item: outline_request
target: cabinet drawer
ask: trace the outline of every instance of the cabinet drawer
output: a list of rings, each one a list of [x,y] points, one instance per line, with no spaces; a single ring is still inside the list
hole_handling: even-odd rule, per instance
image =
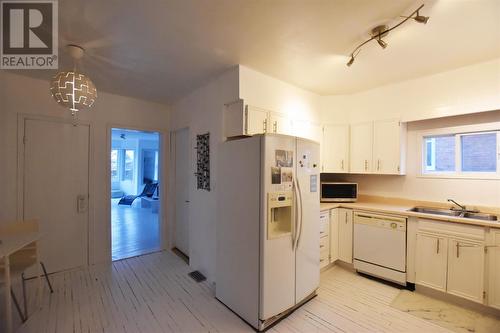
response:
[[[327,251],[329,254],[329,237],[327,236],[320,238],[320,251]]]

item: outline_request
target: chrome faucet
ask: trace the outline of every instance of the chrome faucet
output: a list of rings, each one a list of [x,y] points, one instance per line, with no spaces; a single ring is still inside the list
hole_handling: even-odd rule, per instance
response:
[[[466,206],[458,203],[455,200],[451,199],[447,199],[447,201],[452,203],[457,206],[460,207],[461,214],[470,213],[477,213],[480,211],[476,210],[467,210]],[[452,210],[455,208],[451,207]]]
[[[460,204],[455,201],[456,200],[451,199],[447,199],[447,201],[452,203],[457,206],[460,207],[460,208],[462,212],[466,212],[466,206]],[[454,207],[450,208],[453,209],[453,208]]]

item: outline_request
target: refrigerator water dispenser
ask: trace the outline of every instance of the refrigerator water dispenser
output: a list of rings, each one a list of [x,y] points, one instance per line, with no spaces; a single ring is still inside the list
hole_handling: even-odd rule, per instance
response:
[[[292,192],[272,192],[268,194],[268,202],[267,231],[267,239],[277,238],[291,234],[292,230],[292,217],[293,197]]]

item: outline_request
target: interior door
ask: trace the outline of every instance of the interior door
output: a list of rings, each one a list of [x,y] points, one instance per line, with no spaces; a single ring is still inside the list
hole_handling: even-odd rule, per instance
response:
[[[190,151],[189,138],[189,129],[187,128],[176,130],[175,135],[175,220],[174,243],[173,245],[187,256],[189,256],[189,204],[190,174],[189,155]]]
[[[320,200],[319,195],[319,144],[305,140],[297,139],[297,159],[296,170],[300,204],[298,240],[296,250],[296,302],[299,302],[316,290],[319,286],[320,270],[320,254],[318,245],[320,240],[319,225],[320,208],[319,205]]]
[[[43,237],[40,243],[40,256],[50,273],[82,266],[88,264],[88,201],[89,191],[88,187],[89,171],[89,126],[42,120],[25,120],[24,161],[24,219],[38,218]]]

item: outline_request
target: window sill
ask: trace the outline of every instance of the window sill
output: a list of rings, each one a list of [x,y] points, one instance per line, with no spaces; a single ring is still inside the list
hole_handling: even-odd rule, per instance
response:
[[[480,180],[499,180],[500,182],[500,174],[494,173],[496,174],[479,174],[475,173],[477,174],[421,174],[417,175],[417,178],[441,179],[459,179]]]

